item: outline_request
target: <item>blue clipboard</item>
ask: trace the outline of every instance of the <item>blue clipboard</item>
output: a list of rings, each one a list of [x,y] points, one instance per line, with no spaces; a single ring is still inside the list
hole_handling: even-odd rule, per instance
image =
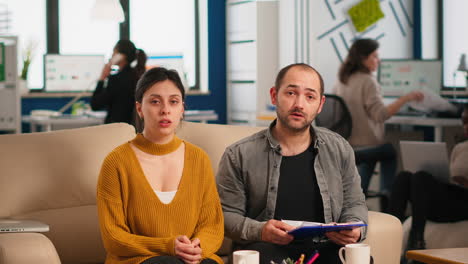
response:
[[[296,239],[302,239],[312,237],[322,236],[327,232],[346,230],[350,230],[354,228],[359,227],[367,226],[367,224],[360,222],[356,223],[352,223],[340,224],[341,223],[333,224],[325,224],[305,226],[302,226],[288,232],[288,234],[292,235]]]

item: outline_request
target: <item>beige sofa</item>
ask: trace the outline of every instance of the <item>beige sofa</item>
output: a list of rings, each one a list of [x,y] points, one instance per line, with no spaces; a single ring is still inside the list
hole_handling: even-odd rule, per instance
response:
[[[42,221],[50,225],[50,231],[46,233],[0,233],[0,263],[14,264],[23,263],[53,264],[58,263],[104,263],[105,253],[100,237],[95,202],[95,187],[101,163],[106,154],[118,145],[133,138],[135,134],[133,127],[125,124],[111,124],[92,127],[40,133],[0,136],[0,218],[33,219]],[[239,139],[257,131],[261,128],[193,123],[184,122],[179,132],[179,136],[205,149],[209,155],[215,170],[226,146]],[[392,216],[376,212],[370,212],[368,237],[365,242],[371,245],[372,254],[378,264],[393,264],[398,262],[401,251],[402,235],[402,227],[398,220]],[[228,239],[219,253],[226,258],[231,253]]]
[[[431,221],[427,221],[425,228],[424,237],[426,244],[426,249],[449,248],[457,248],[468,247],[468,219],[463,221],[454,222],[446,223],[440,223]],[[409,235],[411,229],[412,217],[409,217],[403,224],[403,241],[402,250],[406,249],[407,242]]]

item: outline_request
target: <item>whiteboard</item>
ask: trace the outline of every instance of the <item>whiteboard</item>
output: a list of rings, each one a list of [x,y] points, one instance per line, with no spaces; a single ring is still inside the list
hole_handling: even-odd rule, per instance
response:
[[[46,92],[78,92],[93,91],[95,87],[104,65],[104,55],[70,55],[46,54],[44,57],[44,83]]]
[[[428,89],[440,95],[440,93],[442,82],[442,69],[440,60],[382,60],[380,64],[378,76],[382,89],[383,96],[400,96],[417,89]]]

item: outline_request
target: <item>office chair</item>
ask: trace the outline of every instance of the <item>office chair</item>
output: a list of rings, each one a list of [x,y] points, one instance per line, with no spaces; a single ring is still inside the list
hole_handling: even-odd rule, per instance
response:
[[[348,108],[346,104],[342,98],[336,95],[330,94],[325,94],[326,100],[321,112],[316,118],[315,121],[316,125],[327,128],[339,134],[344,138],[348,140],[351,135],[352,127],[352,118]],[[366,198],[379,198],[381,210],[385,211],[388,205],[388,198],[385,194],[378,192],[365,190]],[[359,165],[359,163],[366,161],[358,148],[354,150],[355,155],[356,165]]]
[[[352,129],[352,120],[351,115],[346,104],[342,98],[336,95],[329,94],[325,94],[326,100],[321,113],[315,118],[316,125],[327,128],[337,133],[347,140],[350,137]]]

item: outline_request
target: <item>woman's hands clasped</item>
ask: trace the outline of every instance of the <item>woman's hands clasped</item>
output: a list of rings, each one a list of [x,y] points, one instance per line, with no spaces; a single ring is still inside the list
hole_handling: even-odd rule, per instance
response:
[[[191,241],[187,236],[183,235],[176,237],[175,244],[175,255],[181,259],[187,264],[196,264],[200,262],[202,258],[202,250],[200,246],[200,241],[197,237]]]

